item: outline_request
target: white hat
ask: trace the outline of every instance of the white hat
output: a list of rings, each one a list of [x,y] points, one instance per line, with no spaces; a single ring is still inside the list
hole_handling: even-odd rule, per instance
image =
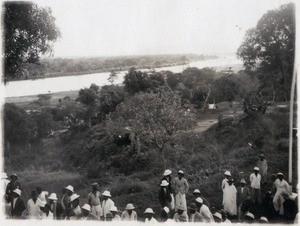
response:
[[[112,206],[109,210],[111,212],[119,212],[116,206]]]
[[[196,199],[196,202],[203,204],[203,199],[199,197]]]
[[[41,202],[37,204],[41,207],[45,207],[46,204],[48,204],[44,201],[41,201]]]
[[[48,198],[48,199],[53,200],[57,200],[57,196],[56,193],[51,193],[51,194]]]
[[[229,171],[225,171],[224,175],[231,176],[231,173]]]
[[[241,179],[240,183],[242,183],[246,184],[246,183],[245,179]]]
[[[70,200],[69,202],[75,201],[74,200],[79,198],[81,196],[79,195],[74,193],[74,194],[71,195]]]
[[[172,172],[171,170],[167,169],[165,170],[163,175],[166,176],[170,175]]]
[[[82,209],[84,209],[90,212],[91,212],[91,208],[89,204],[84,204],[82,207]]]
[[[283,173],[279,172],[277,175],[277,176],[282,175],[283,177]]]
[[[134,204],[128,203],[126,206],[125,210],[132,210],[136,208],[132,205]]]
[[[7,179],[8,177],[6,173],[4,171],[1,176],[2,179]]]
[[[21,196],[21,190],[17,188],[18,189],[15,189],[12,191],[20,196]]]
[[[147,208],[144,213],[147,213],[156,214],[154,213],[152,208]]]
[[[104,196],[111,197],[111,195],[109,191],[105,190],[102,194]]]
[[[165,180],[163,180],[160,185],[161,186],[168,186],[170,184]]]
[[[260,221],[268,222],[268,219],[266,217],[262,217],[261,216]]]
[[[64,188],[67,189],[72,192],[74,192],[74,190],[73,186],[69,185],[66,187]]]
[[[196,189],[192,192],[195,194],[201,194],[200,190],[198,189]]]
[[[168,214],[170,211],[168,207],[166,206],[162,208],[164,209],[164,211]]]
[[[179,169],[178,174],[184,174],[184,173],[181,169],[180,171]]]
[[[215,216],[217,218],[221,219],[222,221],[222,217],[221,213],[217,212],[212,215]]]
[[[255,172],[256,171],[259,171],[259,168],[258,167],[254,167]]]
[[[245,215],[253,219],[255,218],[253,214],[249,212]]]

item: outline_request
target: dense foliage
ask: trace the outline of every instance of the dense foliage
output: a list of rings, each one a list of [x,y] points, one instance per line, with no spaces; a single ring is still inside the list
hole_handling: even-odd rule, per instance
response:
[[[55,23],[55,18],[52,16],[50,8],[41,8],[36,4],[31,2],[11,1],[7,1],[3,3],[4,41],[4,79],[7,80],[24,75],[26,63],[39,63],[40,54],[52,53],[51,52],[53,48],[53,43],[60,37],[60,32]]]

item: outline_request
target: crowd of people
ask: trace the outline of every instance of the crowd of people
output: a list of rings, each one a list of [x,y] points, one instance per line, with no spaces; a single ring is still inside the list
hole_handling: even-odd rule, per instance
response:
[[[158,199],[161,206],[160,213],[155,214],[151,207],[145,209],[144,214],[144,221],[149,223],[162,222],[204,222],[208,223],[213,222],[241,222],[252,223],[256,222],[269,223],[268,217],[273,216],[277,219],[283,219],[297,222],[298,210],[298,198],[297,193],[293,193],[289,184],[285,181],[282,173],[277,173],[277,178],[273,183],[273,191],[267,191],[264,198],[269,197],[271,201],[271,206],[266,206],[266,201],[262,202],[262,186],[267,182],[267,162],[263,154],[261,154],[257,163],[249,177],[250,187],[245,186],[247,183],[245,178],[241,179],[237,188],[236,187],[230,171],[225,171],[223,180],[220,188],[223,192],[222,209],[217,209],[211,206],[208,200],[201,193],[199,189],[193,190],[193,200],[188,207],[186,197],[189,191],[189,184],[182,170],[177,171],[177,175],[173,180],[171,169],[166,169],[160,182],[160,187],[158,193]],[[75,191],[72,185],[65,187],[62,197],[58,200],[57,193],[50,194],[39,186],[32,190],[30,198],[25,204],[22,198],[22,187],[18,180],[18,176],[15,174],[10,175],[10,181],[4,172],[1,179],[5,192],[3,199],[7,218],[14,219],[36,219],[59,220],[91,220],[114,221],[137,221],[138,219],[134,204],[128,203],[123,212],[119,211],[113,200],[111,193],[107,190],[100,192],[99,184],[95,182],[91,184],[91,191],[88,195],[88,201],[80,207],[80,196]],[[273,208],[272,216],[262,215],[266,212],[261,209]]]

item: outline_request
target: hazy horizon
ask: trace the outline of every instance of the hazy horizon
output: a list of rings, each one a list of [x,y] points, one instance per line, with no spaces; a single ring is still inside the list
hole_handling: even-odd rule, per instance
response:
[[[146,0],[142,1],[136,0],[85,0],[64,1],[54,0],[35,0],[34,2],[43,7],[50,7],[53,15],[56,19],[56,24],[60,29],[62,38],[55,43],[53,57],[58,58],[101,57],[132,56],[168,54],[185,54],[210,55],[235,54],[244,37],[247,30],[256,25],[261,16],[269,10],[277,9],[281,5],[295,1],[283,0],[229,0],[225,1],[215,0],[167,0],[163,1],[155,0]]]

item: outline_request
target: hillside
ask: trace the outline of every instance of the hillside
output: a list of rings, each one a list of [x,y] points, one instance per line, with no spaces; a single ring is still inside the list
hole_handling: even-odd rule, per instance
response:
[[[183,169],[190,184],[190,191],[187,197],[189,204],[192,199],[192,191],[198,187],[202,192],[204,197],[209,200],[211,206],[217,209],[221,208],[222,194],[220,187],[224,170],[230,170],[236,183],[243,177],[249,183],[249,175],[255,165],[260,153],[264,153],[268,162],[268,182],[264,190],[271,188],[273,175],[280,171],[287,175],[288,151],[288,112],[286,108],[280,109],[272,108],[266,114],[249,116],[243,114],[239,114],[215,124],[203,132],[198,131],[197,126],[191,130],[178,133],[173,140],[174,146],[166,151],[167,167],[172,170],[175,178],[177,170]],[[89,143],[91,133],[72,134],[73,140],[64,145],[58,135],[44,140],[41,150],[30,167],[26,167],[26,170],[17,170],[20,180],[25,188],[24,197],[28,199],[28,194],[35,186],[40,185],[46,190],[60,194],[63,187],[69,184],[73,185],[77,193],[81,195],[81,204],[85,203],[91,182],[96,181],[100,184],[101,190],[109,189],[118,208],[122,210],[128,202],[134,203],[137,208],[138,215],[142,217],[144,208],[150,206],[158,213],[160,207],[157,196],[158,186],[163,170],[161,166],[159,156],[152,155],[153,159],[145,169],[128,171],[124,175],[119,167],[131,167],[128,162],[124,162],[125,166],[116,166],[113,160],[118,155],[112,155],[104,161],[97,160],[99,164],[95,164],[95,159],[90,158],[89,150],[85,148]],[[216,118],[220,112],[234,113],[239,109],[218,109],[217,112],[209,111],[200,117],[198,124],[210,118]],[[294,151],[293,186],[297,183],[297,175],[296,162],[297,156],[295,147]],[[72,143],[81,146],[72,155],[68,149],[72,147]],[[95,125],[92,130],[101,131],[101,125]],[[7,169],[8,173],[16,171],[12,166]],[[75,155],[83,161],[74,163]],[[247,144],[252,143],[252,147]],[[84,160],[89,157],[89,161]]]

